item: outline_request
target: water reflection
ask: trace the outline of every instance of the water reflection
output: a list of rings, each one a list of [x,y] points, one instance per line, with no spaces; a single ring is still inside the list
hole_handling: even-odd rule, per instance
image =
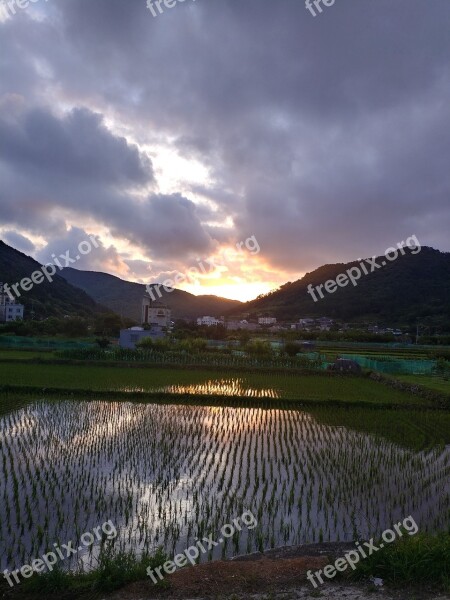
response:
[[[42,401],[0,418],[1,443],[0,448],[0,570],[17,568],[44,553],[55,541],[77,543],[78,536],[111,519],[121,533],[116,546],[141,552],[163,545],[170,556],[176,554],[208,534],[217,539],[218,530],[248,509],[258,516],[258,527],[229,540],[222,550],[229,556],[282,545],[372,537],[411,514],[422,531],[440,531],[448,525],[448,506],[450,447],[430,445],[432,430],[445,434],[445,414],[326,409],[313,413],[294,410],[110,402]],[[211,381],[210,385],[234,392],[245,385],[244,380]],[[404,443],[414,436],[426,438],[425,448],[417,452]],[[391,427],[394,431],[390,440],[380,435]],[[84,562],[95,561],[95,550]],[[219,547],[213,558],[221,558]],[[374,433],[365,430],[369,423]]]
[[[215,396],[234,397],[238,396],[248,398],[266,398],[277,399],[281,398],[281,394],[278,390],[271,388],[258,388],[252,387],[243,379],[232,378],[232,379],[209,380],[203,383],[182,385],[184,384],[177,384],[149,389],[145,389],[141,387],[126,387],[120,388],[120,391],[131,393],[150,391],[156,393],[165,393],[177,395],[196,395]]]

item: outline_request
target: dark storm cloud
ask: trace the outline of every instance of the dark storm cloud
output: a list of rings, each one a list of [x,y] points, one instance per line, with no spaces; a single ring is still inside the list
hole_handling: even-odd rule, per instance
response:
[[[0,189],[1,216],[15,222],[52,214],[54,231],[61,226],[57,207],[91,217],[108,226],[114,235],[139,243],[154,257],[171,259],[197,252],[207,252],[217,241],[229,240],[229,231],[213,222],[233,218],[236,240],[256,235],[266,259],[295,273],[325,263],[378,252],[414,233],[425,243],[449,250],[448,233],[450,226],[448,157],[450,150],[449,105],[450,5],[447,0],[340,0],[314,19],[300,0],[232,0],[184,2],[153,19],[143,0],[68,0],[45,5],[46,20],[32,20],[24,13],[0,26],[7,58],[0,61],[0,105],[3,94],[23,96],[30,109],[25,116],[8,114],[0,126],[0,176],[6,185]],[[209,181],[185,186],[212,204],[196,206],[182,195],[147,194],[146,186],[157,184],[148,157],[107,129],[99,114],[109,115],[127,127],[141,144],[158,137],[169,142],[181,156],[198,159],[210,169]],[[76,107],[62,118],[54,116],[53,104]],[[130,194],[130,188],[141,192],[140,198]]]
[[[211,248],[211,240],[203,229],[197,214],[196,204],[180,195],[176,194],[169,196],[153,196],[144,207],[142,222],[134,224],[143,242],[147,239],[152,239],[152,245],[161,248],[160,256],[181,256],[185,251],[196,252],[206,251]]]
[[[58,177],[77,179],[87,182],[103,182],[107,185],[118,185],[129,183],[140,185],[153,180],[152,165],[150,159],[139,152],[136,146],[130,146],[125,139],[113,136],[103,125],[102,116],[85,109],[75,109],[60,120],[44,109],[33,109],[12,122],[7,119],[0,119],[0,159],[16,168],[33,170],[42,174],[49,173]]]
[[[22,235],[14,231],[7,231],[2,234],[2,239],[8,244],[21,251],[29,253],[35,250],[35,246],[29,239]]]
[[[67,256],[76,261],[67,265],[79,269],[104,271],[107,267],[119,269],[124,266],[116,250],[113,246],[106,248],[98,237],[78,227],[72,227],[67,232],[66,230],[61,237],[53,237],[48,245],[36,253],[36,259],[42,264],[52,263],[55,257],[62,259],[62,264],[65,264]],[[89,247],[92,249],[87,254],[81,255],[78,248],[81,243],[85,253],[84,247]],[[95,237],[95,243],[92,242],[92,237]]]
[[[202,228],[195,204],[180,195],[152,195],[144,199],[127,196],[127,188],[153,183],[153,171],[150,159],[121,138],[114,136],[104,126],[100,116],[85,109],[75,110],[60,119],[42,108],[13,117],[0,118],[0,161],[6,168],[2,193],[3,199],[0,212],[3,221],[44,231],[52,211],[59,208],[84,217],[93,217],[100,223],[107,225],[115,235],[137,242],[157,257],[167,258],[190,252],[194,253],[210,249],[211,239]],[[57,232],[65,234],[65,228],[60,220]],[[67,247],[63,240],[59,239],[55,243]]]

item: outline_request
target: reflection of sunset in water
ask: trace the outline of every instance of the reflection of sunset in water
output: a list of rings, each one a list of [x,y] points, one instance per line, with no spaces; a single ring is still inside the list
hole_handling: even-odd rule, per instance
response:
[[[173,556],[193,544],[194,539],[216,531],[218,526],[229,523],[247,507],[261,522],[253,532],[243,531],[223,549],[226,557],[276,546],[353,539],[355,529],[364,537],[383,530],[404,515],[413,514],[423,531],[435,532],[447,527],[447,490],[449,449],[439,444],[416,452],[381,437],[341,426],[349,416],[340,409],[327,409],[324,416],[336,424],[321,423],[312,413],[272,407],[276,402],[267,402],[265,407],[196,406],[169,403],[173,396],[165,404],[68,400],[60,402],[39,401],[0,418],[0,467],[1,473],[0,538],[12,557],[0,552],[0,570],[44,553],[50,540],[77,540],[81,531],[88,531],[110,518],[119,530],[118,547],[138,553],[152,552],[160,545]],[[267,394],[271,390],[250,388],[247,377],[210,380],[200,385],[175,386],[172,393],[228,393]],[[85,568],[98,563],[98,547],[65,564],[76,569],[80,558]],[[362,411],[359,417],[364,424],[370,421],[379,430],[384,423],[377,411]],[[413,421],[418,432],[425,417],[420,414]],[[218,548],[211,558],[220,559],[223,553]],[[27,507],[36,507],[30,520]],[[40,530],[48,533],[41,539]]]
[[[188,394],[197,395],[226,396],[224,397],[239,396],[249,398],[270,398],[277,399],[281,397],[280,391],[270,388],[263,388],[259,389],[247,386],[243,379],[222,379],[220,380],[212,380],[199,384],[191,384],[185,385],[179,384],[146,390],[140,387],[131,387],[121,388],[121,392],[130,392],[128,393],[151,391],[155,393],[167,393],[177,395],[184,395]]]

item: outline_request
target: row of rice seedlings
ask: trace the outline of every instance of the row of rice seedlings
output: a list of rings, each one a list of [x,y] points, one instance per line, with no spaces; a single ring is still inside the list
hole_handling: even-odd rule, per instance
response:
[[[11,568],[45,552],[54,542],[79,544],[80,535],[110,519],[120,528],[119,546],[149,552],[162,543],[168,552],[180,551],[204,537],[220,538],[220,528],[250,509],[259,522],[256,529],[239,531],[209,552],[205,558],[216,558],[282,545],[352,539],[376,534],[412,513],[423,530],[435,531],[445,527],[448,498],[449,449],[442,448],[416,454],[376,437],[342,428],[319,424],[310,414],[295,411],[126,404],[101,402],[52,404],[41,402],[3,418],[0,423],[0,558],[1,568]],[[87,565],[97,556],[94,550],[84,558]]]

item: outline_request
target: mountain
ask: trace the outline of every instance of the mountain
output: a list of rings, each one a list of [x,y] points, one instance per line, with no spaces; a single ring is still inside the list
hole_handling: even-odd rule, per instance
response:
[[[98,302],[108,307],[120,315],[128,317],[138,322],[141,320],[141,310],[142,298],[146,292],[145,285],[126,281],[106,273],[82,271],[71,268],[65,268],[61,273],[70,284],[82,289]],[[210,295],[197,296],[181,290],[175,289],[171,292],[167,292],[161,287],[161,299],[155,291],[154,297],[172,309],[172,319],[193,319],[205,315],[218,317],[243,305],[238,301],[230,300]]]
[[[280,320],[295,321],[300,318],[325,316],[349,322],[363,321],[413,326],[419,319],[422,324],[437,326],[450,330],[450,253],[442,253],[432,248],[423,247],[421,252],[413,255],[409,252],[367,275],[362,275],[355,287],[350,283],[330,294],[323,290],[324,298],[314,302],[308,291],[308,285],[318,286],[359,265],[359,262],[328,264],[308,273],[301,280],[284,284],[279,289],[245,304],[215,296],[198,296],[179,290],[167,292],[161,287],[161,300],[172,309],[173,318],[193,319],[203,315],[219,316],[226,315],[274,316]],[[25,304],[28,316],[32,307],[37,317],[75,315],[88,317],[110,309],[139,323],[142,298],[146,292],[145,285],[126,281],[105,273],[79,271],[69,267],[59,272],[52,283],[46,282],[34,286],[30,292],[23,292],[19,301]],[[42,267],[38,262],[0,241],[0,281],[13,285]],[[379,264],[387,260],[382,256],[375,260]]]
[[[25,305],[25,316],[30,316],[32,310],[37,318],[43,318],[52,316],[57,317],[72,316],[91,317],[109,311],[105,307],[98,304],[84,291],[72,285],[59,275],[55,275],[52,283],[46,280],[38,285],[34,285],[30,291],[26,292],[18,288],[21,295],[16,301]],[[9,246],[0,240],[0,282],[9,284],[10,287],[25,278],[29,278],[36,271],[40,270],[42,265],[33,259]]]
[[[275,291],[242,305],[240,313],[247,313],[251,316],[274,316],[281,320],[297,320],[304,317],[318,317],[325,316],[350,322],[357,321],[385,322],[395,324],[415,324],[418,319],[450,330],[450,253],[442,253],[432,248],[425,247],[418,253],[413,255],[408,249],[404,256],[399,255],[395,261],[389,263],[383,255],[376,260],[379,265],[384,261],[386,265],[371,272],[371,266],[367,263],[368,275],[362,274],[355,287],[350,283],[345,287],[339,287],[332,295],[323,290],[324,298],[314,301],[308,291],[308,285],[317,286],[335,278],[353,267],[358,267],[359,262],[331,264],[325,265],[307,274],[299,281],[287,283]]]

